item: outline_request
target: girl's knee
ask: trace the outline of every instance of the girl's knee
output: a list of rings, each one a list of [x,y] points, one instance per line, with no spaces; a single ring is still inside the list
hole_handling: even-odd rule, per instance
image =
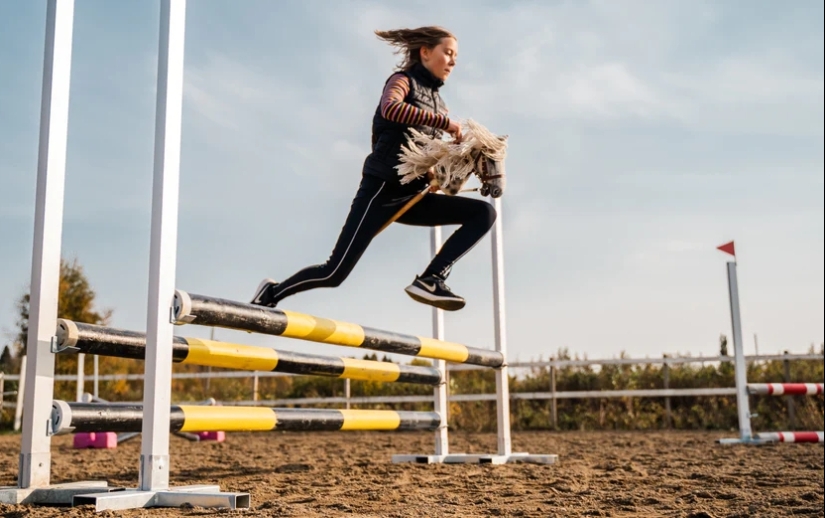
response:
[[[348,275],[346,274],[336,274],[329,278],[326,283],[327,287],[333,288],[337,288],[344,282]]]
[[[497,212],[495,208],[492,204],[485,201],[481,203],[480,210],[480,219],[485,222],[487,227],[490,228],[494,225],[497,217]]]
[[[336,268],[332,268],[332,272],[327,275],[323,283],[325,287],[332,288],[337,288],[345,281],[351,272],[353,266],[346,264],[339,264]]]

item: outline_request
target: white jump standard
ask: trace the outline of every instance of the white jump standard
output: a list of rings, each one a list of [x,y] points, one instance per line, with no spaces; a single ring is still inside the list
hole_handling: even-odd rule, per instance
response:
[[[45,36],[35,208],[31,280],[29,326],[25,372],[21,372],[21,386],[25,386],[23,405],[21,446],[19,458],[17,486],[0,487],[0,504],[41,503],[56,504],[70,501],[74,494],[91,491],[107,491],[106,481],[87,481],[58,484],[51,484],[50,417],[49,401],[53,398],[55,357],[51,350],[56,316],[61,251],[71,65],[74,7],[74,0],[48,0],[46,7]]]
[[[147,376],[144,391],[145,412],[143,426],[138,490],[109,487],[106,482],[94,481],[51,485],[51,404],[54,392],[55,342],[61,249],[74,7],[74,0],[47,0],[43,81],[31,280],[31,292],[22,436],[17,487],[0,487],[0,502],[16,504],[23,503],[71,504],[86,495],[93,499],[97,510],[143,507],[192,505],[206,507],[249,508],[249,493],[224,493],[216,486],[169,487],[169,419],[171,392],[171,341],[173,327],[168,318],[174,286],[184,55],[186,0],[160,0],[153,193],[147,326]]]
[[[720,444],[750,444],[755,445],[780,442],[823,442],[823,431],[791,432],[763,432],[754,434],[752,430],[749,402],[749,395],[815,395],[822,394],[823,383],[789,383],[747,384],[747,371],[742,342],[742,334],[737,275],[737,263],[730,260],[727,264],[727,271],[734,354],[734,367],[740,437],[736,438],[723,438],[716,441]],[[735,256],[732,242],[717,248]]]

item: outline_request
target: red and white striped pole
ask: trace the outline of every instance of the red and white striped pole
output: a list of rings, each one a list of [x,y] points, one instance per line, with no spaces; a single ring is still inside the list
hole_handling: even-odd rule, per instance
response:
[[[757,434],[758,440],[768,442],[808,443],[821,443],[825,441],[823,432],[763,432]]]
[[[783,395],[790,396],[810,396],[823,394],[823,383],[752,383],[747,385],[749,394],[756,395],[770,395],[779,396]]]

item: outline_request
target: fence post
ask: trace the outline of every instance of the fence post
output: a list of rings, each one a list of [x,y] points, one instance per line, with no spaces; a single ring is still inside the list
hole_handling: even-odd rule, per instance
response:
[[[351,382],[350,378],[345,378],[344,383],[345,393],[346,405],[346,409],[350,409],[351,405],[350,401],[351,393]]]
[[[787,406],[789,425],[791,429],[795,429],[795,404],[793,396],[785,396]],[[783,360],[784,372],[784,379],[785,383],[791,383],[790,366],[790,362],[787,357],[790,353],[786,350],[784,354],[786,358]]]
[[[552,426],[554,430],[558,430],[557,413],[556,384],[556,367],[555,358],[551,357],[550,376],[551,405],[551,414]]]
[[[18,389],[17,399],[16,403],[14,423],[13,427],[14,431],[19,431],[22,423],[23,407],[23,402],[26,386],[25,379],[26,381],[27,355],[23,355],[21,358],[21,362],[19,374]]]
[[[205,391],[207,398],[210,392],[211,382],[211,377],[212,367],[207,365],[206,370],[208,374],[205,380]],[[215,340],[215,328],[213,325],[210,329],[210,340],[213,341]]]
[[[84,372],[85,354],[80,352],[77,356],[77,370],[76,393],[76,401],[79,402],[82,400],[82,396],[85,388],[85,380],[84,378],[85,374]]]
[[[99,398],[99,355],[93,355],[93,394],[95,398]]]
[[[257,371],[256,371],[253,376],[253,401],[257,402],[259,397],[259,376]]]
[[[665,398],[665,427],[669,430],[672,426],[672,418],[671,399],[668,395]],[[663,388],[668,390],[669,386],[669,363],[665,361],[662,368],[663,372]],[[665,354],[663,356],[666,360],[669,356]]]

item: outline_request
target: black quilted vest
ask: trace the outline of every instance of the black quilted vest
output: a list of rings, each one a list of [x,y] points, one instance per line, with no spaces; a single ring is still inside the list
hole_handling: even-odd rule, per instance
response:
[[[372,151],[365,161],[364,168],[364,174],[369,174],[398,183],[399,177],[395,167],[399,162],[398,156],[401,152],[401,146],[405,144],[408,134],[407,129],[412,127],[421,132],[440,139],[443,134],[442,130],[423,125],[415,126],[395,122],[385,119],[381,114],[381,105],[376,108],[372,123]],[[444,82],[437,78],[420,63],[415,63],[411,68],[403,72],[408,77],[411,89],[403,101],[418,108],[445,115],[447,114],[447,107],[439,93],[439,89]]]

